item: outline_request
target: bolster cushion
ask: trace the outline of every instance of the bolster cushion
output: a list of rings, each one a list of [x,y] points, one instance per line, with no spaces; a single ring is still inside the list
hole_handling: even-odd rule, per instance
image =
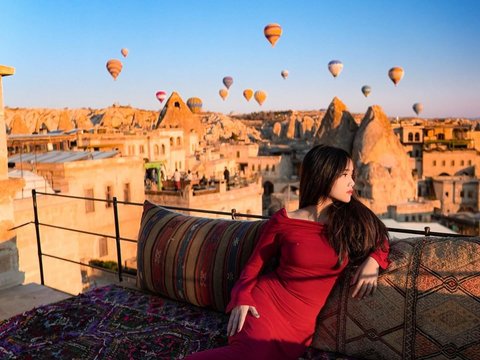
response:
[[[137,285],[142,289],[176,300],[224,311],[230,297],[230,292],[242,269],[252,252],[264,221],[247,221],[205,218],[185,215],[175,212],[145,201],[138,239],[137,256]]]
[[[350,295],[351,290],[348,284],[354,269],[349,269],[335,288],[318,318],[313,346],[320,349],[335,351],[349,355],[366,359],[480,359],[480,238],[417,238],[392,242],[390,258],[392,262],[388,269],[380,275],[377,292],[372,296],[362,300],[352,299]]]

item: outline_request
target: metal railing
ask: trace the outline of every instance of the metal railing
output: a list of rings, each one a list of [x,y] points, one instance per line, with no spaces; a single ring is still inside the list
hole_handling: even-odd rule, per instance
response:
[[[34,216],[34,220],[17,226],[9,230],[14,230],[33,223],[35,227],[38,258],[39,263],[41,284],[45,286],[43,263],[43,257],[48,257],[111,273],[116,273],[118,277],[118,281],[122,283],[124,274],[122,263],[121,241],[137,243],[137,239],[132,239],[121,237],[118,212],[118,204],[137,206],[143,206],[143,203],[120,201],[114,196],[112,200],[96,198],[84,197],[54,193],[39,192],[33,189],[32,194]],[[45,223],[39,221],[37,200],[37,195],[54,196],[59,197],[110,203],[113,207],[115,234],[106,234],[71,228]],[[112,270],[74,260],[61,257],[43,252],[40,231],[40,226],[42,226],[89,235],[97,235],[102,237],[115,239],[116,247],[116,254],[118,269],[116,272]],[[187,208],[181,207],[160,205],[163,207],[172,210],[202,213],[227,216],[234,220],[240,217],[256,219],[269,219],[268,216],[255,215],[240,213],[233,209],[229,212]],[[425,231],[395,228],[386,228],[390,232],[394,232],[427,236],[467,237],[467,235],[436,232],[432,232],[429,227],[425,227]]]

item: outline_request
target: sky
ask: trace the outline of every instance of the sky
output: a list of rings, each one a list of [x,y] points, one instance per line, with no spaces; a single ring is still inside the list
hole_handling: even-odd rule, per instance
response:
[[[72,108],[102,108],[117,104],[158,111],[163,105],[155,97],[156,91],[177,92],[185,102],[190,97],[201,97],[204,110],[228,114],[275,110],[315,110],[327,108],[336,95],[352,113],[364,113],[370,105],[380,105],[389,117],[415,116],[411,106],[418,102],[423,104],[422,118],[447,117],[480,118],[480,2],[476,0],[328,0],[172,0],[168,1],[130,0],[0,0],[0,64],[15,67],[15,75],[3,79],[4,104],[8,107]],[[284,33],[273,48],[265,37],[263,31],[268,23],[279,23]],[[269,96],[261,107],[253,99],[248,103],[241,93],[247,88],[265,91]],[[108,59],[120,59],[124,68],[115,82],[106,69]],[[400,65],[406,72],[396,88],[388,77],[388,69]],[[330,60],[340,60],[344,65],[343,71],[335,79],[327,69]],[[224,76],[232,76],[234,81],[224,102],[219,95]],[[362,85],[371,85],[372,91],[369,97],[362,96]],[[286,81],[280,74],[285,68],[290,72]],[[119,51],[128,47],[129,53],[125,59]]]

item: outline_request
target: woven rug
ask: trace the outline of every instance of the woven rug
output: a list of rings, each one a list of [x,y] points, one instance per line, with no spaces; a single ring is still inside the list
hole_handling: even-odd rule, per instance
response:
[[[0,323],[0,359],[7,359],[180,359],[190,353],[226,344],[226,325],[228,317],[224,314],[146,294],[135,290],[113,285],[109,285],[50,305],[43,306],[13,317]],[[336,359],[355,360],[350,358],[309,348],[303,359],[331,360]]]

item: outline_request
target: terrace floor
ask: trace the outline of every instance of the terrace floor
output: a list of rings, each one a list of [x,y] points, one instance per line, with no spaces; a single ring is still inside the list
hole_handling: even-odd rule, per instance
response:
[[[4,320],[16,315],[40,306],[56,302],[71,297],[72,295],[35,283],[29,283],[27,284],[14,286],[4,290],[0,290],[0,321]]]

